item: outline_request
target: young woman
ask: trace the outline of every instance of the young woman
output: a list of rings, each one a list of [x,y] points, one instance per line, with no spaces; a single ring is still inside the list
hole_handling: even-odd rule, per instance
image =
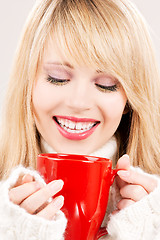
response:
[[[150,38],[143,18],[128,0],[79,0],[75,1],[67,0],[44,0],[37,1],[26,23],[16,55],[7,94],[0,145],[0,167],[1,171],[0,198],[0,236],[2,240],[33,239],[58,240],[63,239],[67,222],[66,218],[60,209],[63,205],[64,197],[60,196],[49,202],[50,197],[60,191],[63,186],[63,180],[54,181],[46,185],[35,170],[37,154],[43,152],[60,152],[95,155],[110,158],[119,170],[117,180],[111,191],[111,198],[103,225],[106,226],[109,234],[104,239],[120,240],[145,239],[160,239],[160,205],[159,201],[160,195],[159,179],[160,167],[159,157],[160,153],[160,95],[160,78]]]

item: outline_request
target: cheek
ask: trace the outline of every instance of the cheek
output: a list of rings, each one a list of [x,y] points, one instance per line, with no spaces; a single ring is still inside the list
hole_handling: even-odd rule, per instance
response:
[[[36,83],[38,84],[34,87],[32,95],[32,99],[33,105],[35,112],[41,111],[45,111],[46,112],[50,111],[53,106],[55,103],[55,95],[53,91],[51,91],[50,87],[49,87],[44,84],[40,84]]]
[[[119,121],[121,118],[123,114],[127,99],[125,95],[120,93],[116,93],[109,97],[108,98],[105,102],[103,110],[105,116],[104,117],[111,120]]]

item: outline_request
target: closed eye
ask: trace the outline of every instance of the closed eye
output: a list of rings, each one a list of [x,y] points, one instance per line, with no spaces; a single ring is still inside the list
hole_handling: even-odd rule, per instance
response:
[[[61,86],[66,84],[71,80],[67,79],[61,79],[52,77],[48,75],[47,80],[49,82],[55,85]]]
[[[105,92],[113,92],[118,90],[118,85],[116,84],[109,86],[102,85],[95,83],[96,86],[100,91]]]

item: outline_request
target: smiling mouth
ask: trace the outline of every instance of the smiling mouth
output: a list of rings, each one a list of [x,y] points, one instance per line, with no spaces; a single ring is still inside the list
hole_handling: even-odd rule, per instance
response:
[[[76,121],[70,119],[59,117],[54,116],[53,118],[59,126],[69,133],[73,133],[78,134],[83,133],[89,131],[94,127],[100,123],[100,121],[87,120],[83,119],[83,121],[81,120],[76,119]]]

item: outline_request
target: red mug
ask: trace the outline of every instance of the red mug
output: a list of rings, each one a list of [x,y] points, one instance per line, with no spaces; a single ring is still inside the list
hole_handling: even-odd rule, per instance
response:
[[[112,164],[111,160],[105,158],[89,156],[85,155],[65,154],[50,154],[44,153],[37,156],[37,169],[44,178],[47,184],[48,183],[54,180],[61,179],[65,182],[62,190],[57,195],[64,195],[64,205],[62,209],[65,215],[68,220],[67,228],[64,236],[65,240],[97,240],[102,236],[107,234],[106,228],[101,228],[101,225],[106,212],[110,187],[114,181],[114,177],[115,177],[118,170],[112,169]]]

